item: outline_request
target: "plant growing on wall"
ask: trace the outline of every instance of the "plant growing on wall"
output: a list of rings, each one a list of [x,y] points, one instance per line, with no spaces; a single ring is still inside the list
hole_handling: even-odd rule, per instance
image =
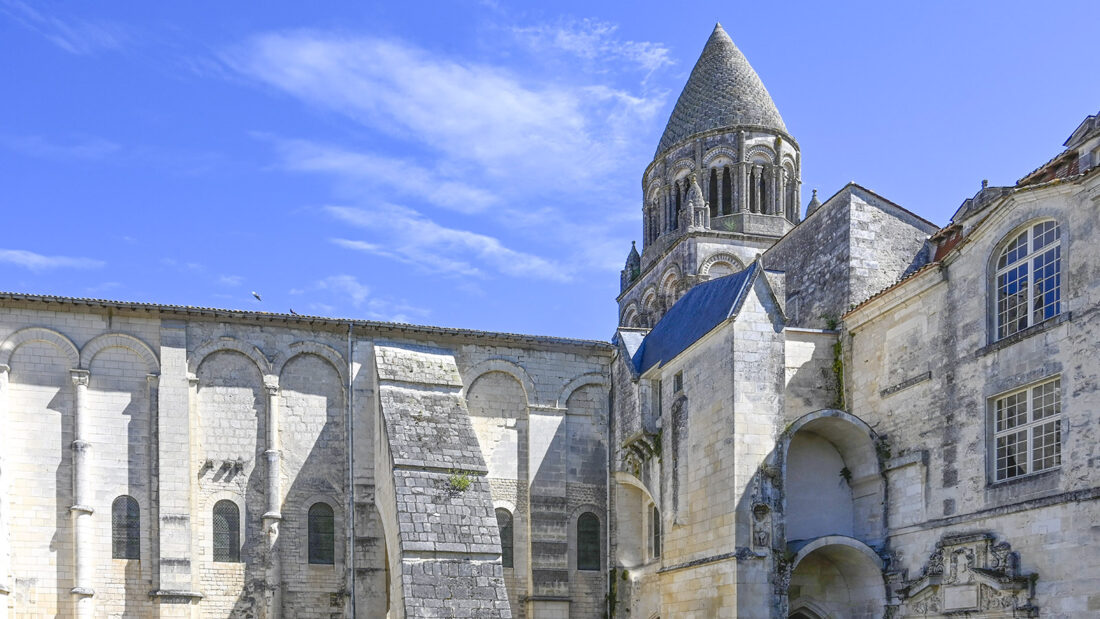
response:
[[[464,492],[469,489],[472,482],[471,478],[466,472],[452,469],[450,476],[448,480],[448,485],[452,492],[459,493]]]

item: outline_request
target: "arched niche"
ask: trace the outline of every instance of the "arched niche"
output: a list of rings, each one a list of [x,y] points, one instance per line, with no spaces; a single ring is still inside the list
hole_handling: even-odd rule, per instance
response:
[[[832,535],[850,536],[868,543],[879,543],[885,538],[884,519],[885,483],[881,471],[875,445],[876,435],[862,420],[846,412],[837,410],[824,410],[805,415],[794,423],[781,438],[784,456],[784,515],[788,543]]]
[[[827,536],[800,547],[792,561],[792,570],[788,588],[788,607],[791,617],[842,617],[855,619],[883,617],[887,597],[882,572],[882,561],[872,549],[858,540],[842,536]]]

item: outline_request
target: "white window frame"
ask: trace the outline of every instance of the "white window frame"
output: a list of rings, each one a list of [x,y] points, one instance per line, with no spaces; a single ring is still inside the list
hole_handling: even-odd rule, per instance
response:
[[[992,436],[991,447],[992,463],[991,467],[994,483],[1005,482],[1060,468],[1061,464],[1061,437],[1063,416],[1061,406],[1061,376],[1055,376],[1039,382],[991,397],[990,403]],[[1022,463],[1018,462],[1021,450],[1026,454]]]
[[[1007,236],[998,247],[993,280],[993,302],[994,342],[1004,339],[1057,316],[1062,313],[1061,292],[1061,261],[1061,229],[1056,220],[1044,220],[1031,223]],[[1041,266],[1046,274],[1042,280],[1048,286],[1036,287],[1036,265]],[[1043,241],[1043,245],[1036,247],[1038,241]],[[1015,291],[1006,293],[1002,297],[1002,291]],[[1015,249],[1021,240],[1023,245]]]

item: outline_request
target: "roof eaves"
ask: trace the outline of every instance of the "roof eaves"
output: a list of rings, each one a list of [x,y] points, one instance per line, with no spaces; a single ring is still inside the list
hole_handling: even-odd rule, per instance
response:
[[[120,301],[103,299],[41,295],[0,291],[0,301],[14,301],[34,303],[53,303],[69,305],[94,307],[220,318],[257,319],[287,323],[339,325],[370,329],[427,335],[497,339],[511,341],[597,348],[609,353],[612,349],[611,343],[605,341],[489,331],[461,328],[432,326],[358,319],[323,317],[319,316],[238,310],[193,306]]]

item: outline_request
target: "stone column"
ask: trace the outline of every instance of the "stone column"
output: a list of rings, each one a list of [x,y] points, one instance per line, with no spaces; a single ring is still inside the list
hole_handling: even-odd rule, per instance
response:
[[[281,615],[281,562],[277,546],[281,516],[281,496],[279,430],[279,389],[277,377],[269,376],[263,381],[267,395],[266,446],[264,454],[266,461],[266,510],[262,517],[265,540],[265,576],[267,591],[265,598],[267,606],[266,619],[279,619]]]
[[[8,619],[7,611],[9,603],[9,597],[13,583],[11,579],[10,568],[10,510],[8,502],[7,480],[8,476],[4,455],[6,451],[5,446],[0,441],[0,619]],[[6,365],[0,364],[0,428],[8,428],[7,414],[8,406],[7,401],[9,374],[10,368]]]
[[[745,131],[738,131],[737,140],[737,152],[738,162],[734,169],[731,169],[732,179],[732,184],[734,188],[734,199],[731,205],[733,213],[742,213],[748,211],[748,181],[747,183],[748,169],[747,160],[745,151],[746,145]]]
[[[91,619],[94,615],[93,563],[91,554],[94,534],[92,516],[90,478],[91,443],[87,441],[89,422],[87,408],[87,390],[89,382],[89,371],[74,369],[70,373],[74,388],[74,439],[71,444],[73,475],[73,503],[70,509],[74,535],[74,586],[71,590],[77,617],[83,619]]]

